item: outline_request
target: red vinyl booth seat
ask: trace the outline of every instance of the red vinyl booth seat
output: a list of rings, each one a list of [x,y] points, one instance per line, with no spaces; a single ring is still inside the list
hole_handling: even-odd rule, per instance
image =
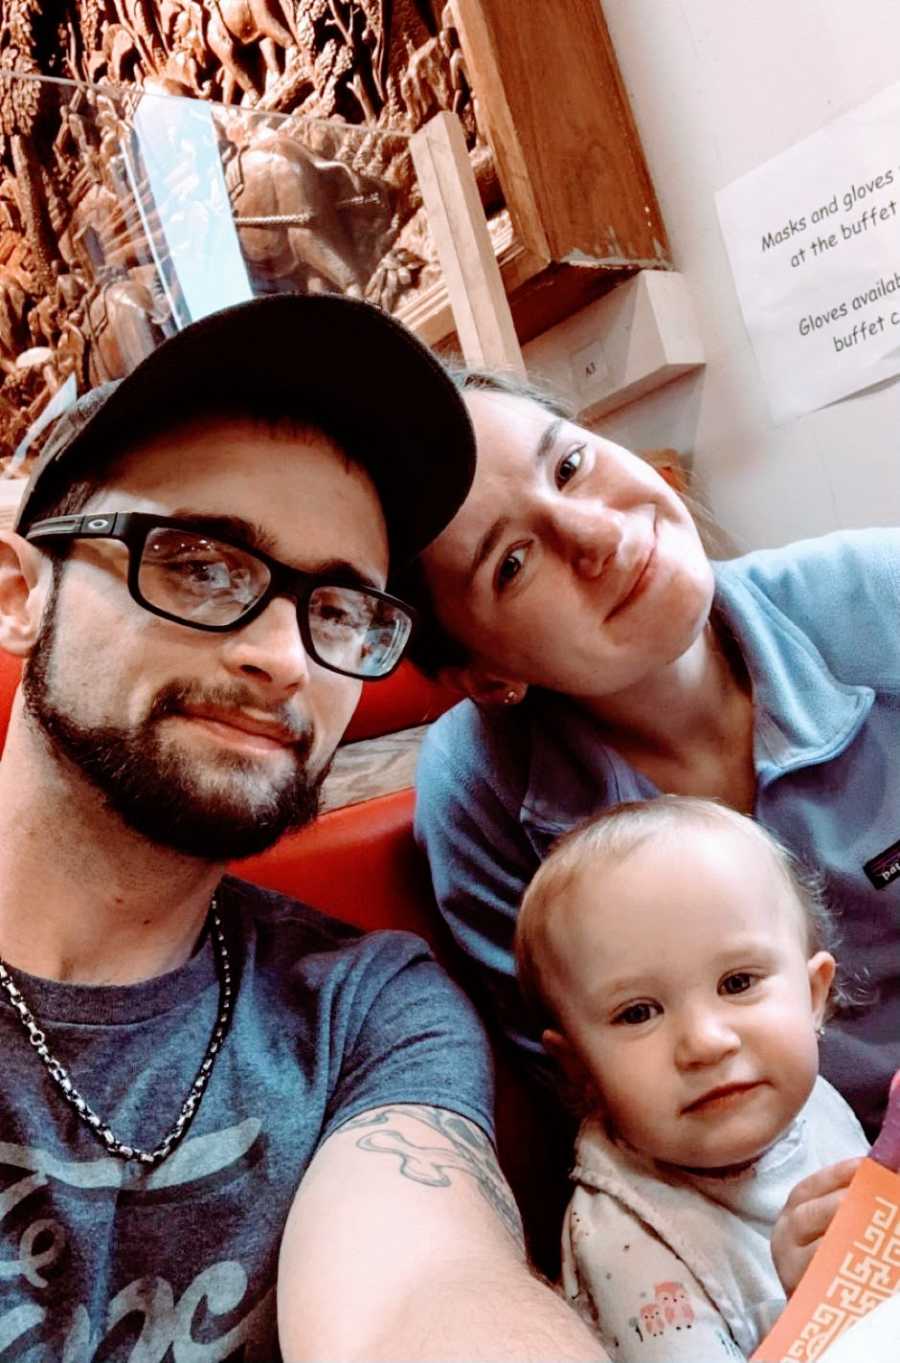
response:
[[[461,694],[457,691],[427,678],[409,663],[403,663],[391,677],[364,685],[360,701],[342,741],[347,743],[374,736],[378,736],[429,723],[461,699]]]
[[[232,865],[234,875],[299,899],[364,930],[388,927],[412,931],[426,938],[445,962],[453,951],[450,934],[435,910],[427,864],[411,838],[415,791],[407,789],[324,814],[314,825],[288,836],[264,854]]]
[[[12,699],[20,677],[21,665],[19,660],[13,656],[0,649],[0,751],[5,741]]]

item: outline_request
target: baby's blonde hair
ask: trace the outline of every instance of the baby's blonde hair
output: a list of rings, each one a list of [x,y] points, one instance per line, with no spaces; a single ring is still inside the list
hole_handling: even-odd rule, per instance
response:
[[[680,826],[737,832],[754,841],[772,860],[801,909],[806,927],[806,940],[809,957],[821,950],[833,951],[837,938],[834,922],[824,898],[821,877],[812,872],[756,821],[712,800],[679,796],[663,796],[652,799],[618,804],[576,826],[558,840],[526,890],[517,921],[514,946],[518,979],[525,998],[541,1027],[559,1027],[559,1015],[546,968],[549,920],[554,909],[559,910],[567,891],[588,862],[618,863],[656,834],[672,831]],[[847,1001],[841,990],[832,992],[832,1005]]]

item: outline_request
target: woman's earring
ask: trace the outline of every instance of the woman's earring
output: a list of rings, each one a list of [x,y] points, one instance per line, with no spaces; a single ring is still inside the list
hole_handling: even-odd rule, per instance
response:
[[[819,1023],[815,1029],[816,1037],[822,1037],[825,1032],[825,1023]]]
[[[518,698],[517,692],[512,687],[506,691],[502,702],[506,705],[510,705],[515,704]]]

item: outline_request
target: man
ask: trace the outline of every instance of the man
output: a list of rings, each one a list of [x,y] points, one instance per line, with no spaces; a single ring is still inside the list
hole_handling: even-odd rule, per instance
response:
[[[384,593],[389,553],[412,554],[449,522],[472,478],[472,437],[461,405],[435,359],[397,324],[367,305],[338,297],[256,299],[195,324],[166,343],[111,392],[88,396],[51,440],[26,491],[16,531],[0,536],[0,645],[26,660],[0,771],[0,1359],[300,1359],[599,1358],[602,1352],[570,1312],[524,1265],[515,1208],[491,1148],[489,1059],[471,1008],[412,936],[364,936],[282,898],[222,876],[225,860],[258,851],[315,814],[317,790],[366,677],[385,675],[398,660],[410,628],[409,610]]]

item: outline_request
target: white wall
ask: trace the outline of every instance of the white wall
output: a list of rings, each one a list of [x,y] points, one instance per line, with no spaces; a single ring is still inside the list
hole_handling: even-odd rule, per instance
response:
[[[900,78],[900,7],[895,0],[601,0],[668,229],[675,264],[688,280],[706,347],[707,367],[604,419],[601,428],[612,438],[634,446],[672,445],[689,454],[717,518],[741,547],[772,545],[841,527],[900,523],[900,382],[892,382],[777,428],[772,425],[758,370],[741,317],[715,211],[714,192]]]

